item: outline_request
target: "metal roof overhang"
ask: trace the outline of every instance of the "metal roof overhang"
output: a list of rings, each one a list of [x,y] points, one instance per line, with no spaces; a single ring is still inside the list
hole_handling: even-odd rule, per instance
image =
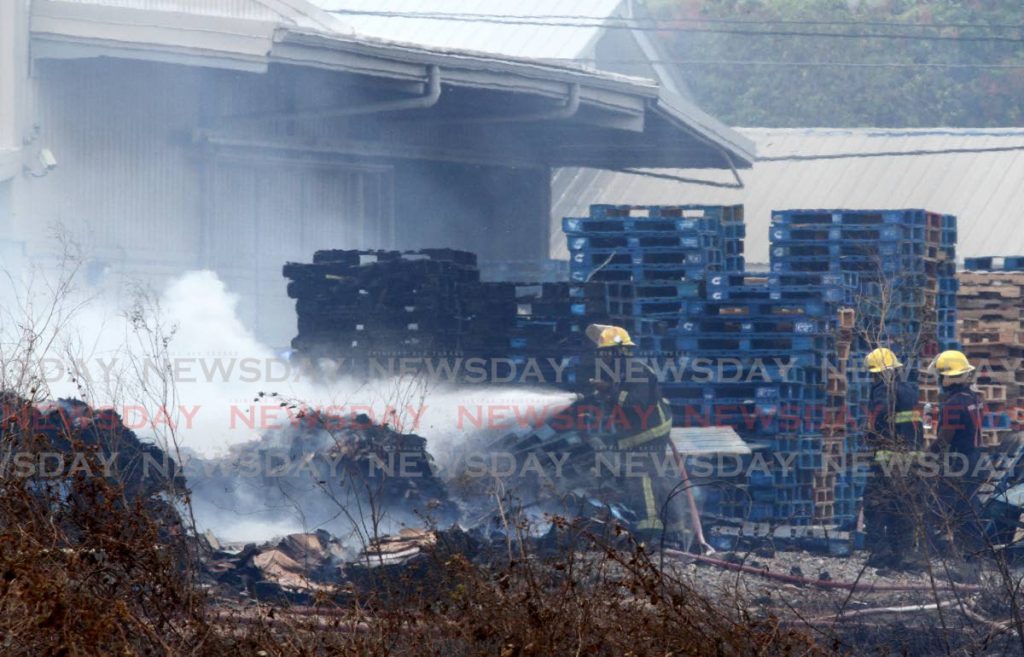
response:
[[[261,72],[272,66],[309,67],[386,81],[403,94],[424,92],[432,70],[439,71],[444,93],[438,106],[386,116],[391,142],[296,144],[265,142],[262,146],[351,153],[378,157],[402,157],[546,167],[577,166],[611,169],[650,168],[748,168],[755,157],[752,143],[680,98],[658,88],[653,82],[567,65],[463,51],[436,49],[257,21],[44,0],[34,1],[31,26],[33,59],[98,57],[102,56]]]
[[[484,109],[479,105],[444,117],[439,110],[416,115],[422,124],[435,126],[434,135],[446,143],[457,143],[469,126],[487,126],[487,138],[475,138],[501,145],[504,150],[511,144],[525,157],[543,166],[584,166],[613,169],[674,167],[685,161],[688,168],[749,168],[755,156],[753,144],[684,100],[661,89],[654,82],[572,66],[548,64],[539,61],[444,50],[357,38],[342,38],[290,30],[279,34],[271,55],[273,62],[326,68],[405,81],[423,82],[427,74],[425,67],[438,66],[444,85],[462,90],[464,98],[475,90],[480,98],[485,94],[516,94],[541,100],[544,108],[518,117],[507,110],[507,101]],[[564,114],[558,110],[568,106],[574,93],[579,107]],[[453,128],[447,136],[438,126]]]

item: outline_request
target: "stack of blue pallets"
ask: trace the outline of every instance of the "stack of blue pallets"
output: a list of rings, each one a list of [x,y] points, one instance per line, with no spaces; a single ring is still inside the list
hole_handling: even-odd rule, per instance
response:
[[[562,219],[570,256],[570,281],[578,286],[574,291],[579,303],[630,330],[639,339],[649,338],[660,320],[671,323],[684,314],[687,303],[705,298],[709,278],[725,273],[742,271],[745,228],[741,206],[640,206],[592,205],[589,217]],[[606,304],[603,309],[595,308],[593,289],[602,288],[597,295]]]
[[[956,347],[956,217],[919,210],[851,211],[846,210],[792,210],[774,212],[771,227],[771,269],[779,275],[813,271],[858,274],[861,290],[855,308],[858,318],[858,347],[861,352],[884,344],[914,362],[913,373],[918,372],[917,361],[928,361],[941,350]]]
[[[679,426],[729,425],[747,440],[762,444],[771,467],[737,478],[733,495],[722,495],[721,513],[777,523],[853,522],[867,473],[843,465],[862,448],[870,381],[856,366],[872,347],[891,346],[917,370],[918,362],[956,344],[955,217],[916,210],[874,211],[818,210],[773,212],[770,273],[744,273],[742,255],[743,226],[732,209],[691,206],[592,206],[590,218],[563,220],[571,255],[570,272],[578,315],[601,316],[631,329],[645,351],[672,363],[663,386]]]
[[[858,287],[856,274],[802,273],[797,274],[730,274],[709,281],[708,299],[687,303],[686,314],[662,340],[661,351],[667,355],[685,358],[693,366],[680,371],[679,381],[664,383],[665,394],[672,404],[676,422],[685,425],[730,425],[747,440],[765,447],[759,454],[770,466],[765,473],[754,469],[723,491],[718,512],[755,521],[797,524],[831,521],[833,512],[835,476],[825,469],[825,453],[836,441],[829,429],[846,416],[846,386],[830,386],[834,371],[840,371],[845,380],[849,348],[841,348],[844,335],[840,310],[851,303]]]
[[[889,346],[908,364],[912,381],[921,385],[923,397],[930,399],[936,394],[933,381],[918,381],[917,374],[938,351],[956,347],[956,289],[955,267],[956,217],[917,210],[850,211],[846,210],[794,210],[774,212],[771,227],[771,270],[778,275],[793,275],[800,272],[856,273],[859,279],[858,293],[853,306],[857,319],[852,357],[860,361],[871,348]],[[848,471],[836,480],[836,520],[850,520],[863,489],[864,473]],[[854,428],[864,421],[869,381],[862,371],[848,381],[850,423]],[[854,430],[846,435],[845,452],[852,456],[860,447],[860,436]]]
[[[592,205],[589,218],[563,218],[563,229],[567,236],[570,255],[570,277],[573,282],[596,281],[705,281],[708,272],[742,271],[744,226],[741,206],[630,206]]]

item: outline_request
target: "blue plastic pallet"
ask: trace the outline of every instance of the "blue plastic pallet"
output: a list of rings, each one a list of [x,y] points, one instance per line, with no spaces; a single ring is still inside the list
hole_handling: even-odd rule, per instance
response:
[[[594,204],[590,206],[590,216],[597,218],[612,217],[637,216],[641,215],[653,218],[677,218],[681,217],[714,219],[724,223],[742,223],[743,217],[743,205],[698,205],[694,204],[680,205],[630,205]]]
[[[737,318],[726,316],[718,316],[699,319],[690,319],[680,322],[675,329],[675,334],[680,335],[688,334],[733,333],[783,336],[788,334],[811,335],[830,335],[834,330],[834,322],[829,318],[823,319],[800,316],[791,317],[781,316],[771,319],[759,319]]]
[[[666,396],[679,400],[748,400],[756,402],[777,402],[781,400],[798,400],[811,401],[823,397],[823,389],[792,383],[717,383],[709,384],[665,383],[662,388]]]
[[[612,282],[652,282],[671,281],[675,282],[703,280],[707,274],[707,267],[702,265],[697,266],[633,264],[619,264],[596,267],[573,262],[570,266],[570,279],[575,282],[597,281]]]
[[[632,265],[668,265],[691,266],[715,264],[720,264],[723,259],[720,251],[705,249],[647,249],[634,252],[623,250],[603,250],[579,251],[571,254],[570,267],[574,265],[582,265],[594,268],[603,266]]]
[[[714,248],[719,246],[719,240],[716,235],[708,234],[683,235],[675,233],[663,236],[659,235],[640,236],[616,235],[608,237],[597,237],[586,234],[580,235],[568,234],[567,245],[570,252],[604,249],[625,249],[632,250],[652,248],[682,248],[697,249]]]
[[[655,234],[706,234],[721,235],[721,225],[717,219],[701,218],[632,218],[622,217],[600,218],[567,217],[563,219],[562,228],[565,233],[580,236],[611,236],[629,234],[636,236]]]
[[[708,302],[692,301],[687,303],[686,314],[692,317],[729,317],[772,320],[781,317],[793,317],[803,315],[813,317],[821,317],[832,314],[832,310],[825,302],[809,300],[800,301],[780,301]]]
[[[722,350],[733,349],[752,354],[775,354],[828,348],[825,336],[796,336],[792,334],[786,334],[778,337],[769,337],[756,335],[749,337],[737,337],[721,335],[676,337],[672,340],[676,351],[703,353],[706,350]]]
[[[784,223],[772,225],[770,229],[770,243],[779,244],[789,241],[842,241],[846,240],[857,241],[863,240],[884,241],[915,240],[921,237],[915,234],[914,227],[895,224],[876,226],[845,226],[841,224],[791,225]]]
[[[1024,271],[1024,255],[1018,256],[993,256],[965,258],[964,263],[964,268],[969,271]]]
[[[828,224],[861,225],[900,224],[914,226],[924,226],[926,221],[926,211],[918,209],[892,210],[860,210],[838,209],[822,209],[818,210],[794,210],[772,211],[772,222],[791,225],[809,225]]]
[[[925,246],[922,242],[908,241],[881,242],[877,241],[854,242],[847,240],[842,242],[829,242],[825,241],[811,242],[775,242],[771,248],[770,257],[774,259],[789,257],[808,258],[815,258],[899,256],[904,257],[924,257]]]
[[[684,298],[675,299],[646,299],[624,300],[608,300],[606,304],[607,311],[614,315],[640,316],[649,318],[668,317],[676,317],[684,310],[686,302]],[[696,290],[692,296],[698,296]]]
[[[772,259],[771,268],[772,273],[835,273],[847,271],[856,272],[861,275],[883,275],[923,271],[924,265],[923,260],[914,258],[881,258],[845,257],[832,259],[799,257],[788,257]]]

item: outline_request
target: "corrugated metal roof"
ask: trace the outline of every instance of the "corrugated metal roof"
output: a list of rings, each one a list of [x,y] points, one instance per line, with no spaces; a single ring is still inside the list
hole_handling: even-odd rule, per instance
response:
[[[751,170],[741,172],[745,189],[725,189],[621,173],[580,169],[559,169],[553,177],[553,207],[552,256],[567,258],[565,240],[560,231],[560,217],[584,215],[591,203],[652,204],[744,204],[747,225],[746,252],[748,264],[768,262],[768,233],[772,210],[811,208],[878,209],[921,208],[959,216],[959,257],[1024,254],[1024,129],[785,129],[741,128],[735,130],[756,142],[759,158],[848,154],[894,153],[885,156],[795,161],[757,161]],[[677,170],[659,173],[724,182],[732,181],[729,172]],[[1000,152],[968,152],[910,155],[919,151],[971,150],[1015,147],[1019,149]]]
[[[599,25],[589,27],[507,24],[449,19],[445,20],[416,17],[363,15],[342,13],[338,16],[360,35],[392,41],[534,59],[575,59],[587,56],[602,29]],[[623,0],[519,0],[515,3],[504,0],[389,0],[385,3],[375,0],[311,0],[324,9],[375,12],[385,11],[400,14],[433,14],[507,15],[558,23],[566,20],[538,18],[553,15],[605,19],[616,14]]]
[[[175,0],[58,0],[66,3],[93,5],[115,8],[180,13],[203,16],[270,22],[311,29],[318,29],[349,34],[344,22],[333,15],[323,11],[303,0]]]

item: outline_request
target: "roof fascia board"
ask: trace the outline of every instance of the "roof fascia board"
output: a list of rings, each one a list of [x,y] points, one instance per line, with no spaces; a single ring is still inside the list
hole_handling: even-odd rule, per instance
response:
[[[268,22],[170,12],[131,9],[72,3],[61,3],[50,0],[33,1],[30,27],[33,37],[70,41],[82,40],[87,43],[122,44],[137,50],[192,49],[205,53],[228,53],[250,59],[265,58],[272,46],[274,32],[278,25]]]
[[[157,49],[149,45],[144,45],[97,41],[90,44],[79,39],[38,38],[34,39],[32,55],[34,61],[46,59],[77,59],[103,57],[148,61],[196,67],[204,67],[235,70],[256,73],[266,73],[267,64],[264,58],[246,58],[239,56],[227,56],[219,52],[204,52],[191,48],[170,48]]]
[[[593,88],[602,88],[657,99],[658,89],[655,83],[644,79],[549,64],[536,60],[509,58],[498,58],[490,54],[422,48],[409,44],[362,39],[352,39],[286,29],[279,32],[273,55],[285,43],[301,44],[308,47],[362,54],[423,64],[431,64],[458,70],[485,70],[498,73],[510,73],[530,78],[580,84]]]
[[[425,80],[427,68],[436,65],[441,69],[443,84],[516,93],[525,93],[563,100],[570,85],[580,84],[580,101],[603,111],[628,114],[628,126],[637,127],[637,117],[642,121],[647,101],[657,96],[657,87],[651,83],[622,76],[614,78],[526,61],[496,59],[483,55],[425,50],[398,44],[337,39],[325,39],[319,35],[299,34],[296,39],[291,31],[280,36],[270,58],[275,63],[318,67],[361,74],[421,82]]]

